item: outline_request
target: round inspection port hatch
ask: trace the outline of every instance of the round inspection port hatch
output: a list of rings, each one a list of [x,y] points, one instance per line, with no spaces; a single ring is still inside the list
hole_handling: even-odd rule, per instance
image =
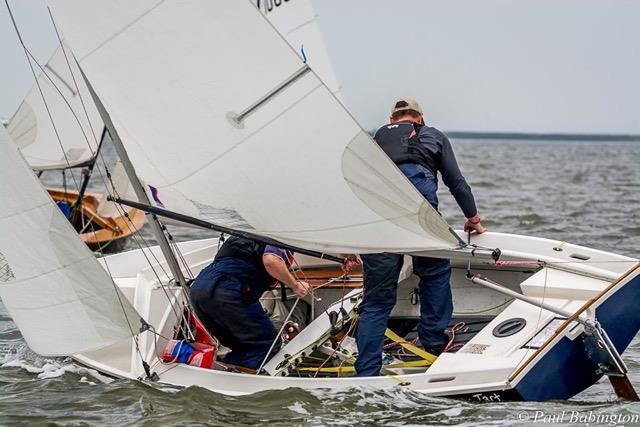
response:
[[[506,337],[511,336],[517,333],[523,329],[526,325],[526,320],[523,318],[512,318],[502,322],[493,329],[493,335],[496,337]]]

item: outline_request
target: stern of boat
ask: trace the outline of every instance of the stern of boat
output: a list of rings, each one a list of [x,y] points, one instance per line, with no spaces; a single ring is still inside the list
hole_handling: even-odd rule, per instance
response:
[[[536,401],[569,399],[594,384],[608,372],[609,361],[602,347],[587,337],[583,326],[565,319],[551,336],[509,379],[513,388],[509,393],[511,398]],[[597,321],[615,347],[618,353],[622,354],[629,345],[640,329],[640,311],[637,306],[640,299],[640,263],[636,263],[633,267],[588,301],[578,312],[583,312],[591,319]]]

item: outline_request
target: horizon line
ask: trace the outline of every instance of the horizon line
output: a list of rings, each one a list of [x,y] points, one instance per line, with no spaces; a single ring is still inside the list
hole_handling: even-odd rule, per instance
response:
[[[621,134],[591,133],[571,133],[549,132],[540,133],[526,132],[503,132],[463,131],[446,131],[445,134],[450,137],[455,138],[482,139],[508,139],[531,140],[571,140],[594,141],[635,141],[640,142],[640,134]]]

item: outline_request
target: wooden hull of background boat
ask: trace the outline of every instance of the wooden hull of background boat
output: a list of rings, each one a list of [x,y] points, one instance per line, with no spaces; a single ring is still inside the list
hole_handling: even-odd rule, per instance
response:
[[[137,209],[128,210],[128,219],[124,215],[114,216],[105,216],[98,213],[101,199],[104,195],[92,193],[85,193],[82,204],[82,218],[78,217],[74,218],[72,222],[81,239],[94,251],[116,252],[124,248],[126,239],[140,230],[144,224],[145,213]],[[64,201],[72,205],[76,202],[79,192],[54,188],[47,188],[48,192],[55,202]]]

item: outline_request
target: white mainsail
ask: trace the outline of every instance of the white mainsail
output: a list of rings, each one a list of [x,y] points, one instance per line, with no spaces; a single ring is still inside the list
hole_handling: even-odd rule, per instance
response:
[[[318,17],[312,5],[310,0],[253,0],[257,8],[265,15],[278,31],[297,52],[302,59],[314,70],[325,84],[335,95],[339,96],[340,88],[328,52],[318,25]]]
[[[0,297],[31,349],[39,354],[48,356],[69,355],[107,346],[138,332],[140,325],[140,317],[121,292],[117,290],[111,279],[61,213],[25,162],[4,127],[0,125]]]
[[[350,115],[314,72],[307,70],[295,51],[285,42],[249,0],[163,2],[159,1],[118,1],[51,0],[53,14],[83,71],[109,114],[140,179],[146,184],[154,201],[169,209],[216,223],[232,225],[297,246],[329,252],[415,251],[456,248],[461,242],[445,222]],[[237,115],[264,97],[265,101],[238,122]]]
[[[98,111],[93,103],[78,69],[72,57],[68,54],[73,76],[70,71],[61,45],[56,51],[44,67],[44,71],[38,77],[38,84],[34,84],[12,117],[7,127],[12,138],[19,147],[28,164],[35,170],[43,170],[62,169],[82,165],[90,161],[97,148],[97,143],[104,127]],[[80,96],[74,83],[74,76],[80,91]],[[87,112],[85,113],[80,97],[84,102]],[[43,101],[40,89],[41,88],[47,104]]]

